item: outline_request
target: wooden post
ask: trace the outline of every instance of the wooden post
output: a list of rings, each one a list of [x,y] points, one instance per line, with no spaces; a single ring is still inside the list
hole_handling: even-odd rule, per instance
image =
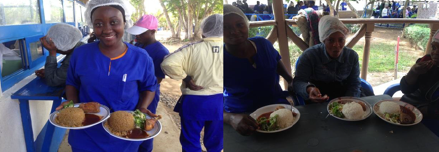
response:
[[[372,33],[374,29],[374,25],[373,23],[369,23],[367,24],[366,25],[365,42],[363,56],[363,61],[361,71],[361,78],[365,80],[367,80],[367,72],[369,60],[370,50],[370,44]]]
[[[283,1],[281,0],[273,0],[273,4],[272,4],[275,20],[277,27],[277,32],[280,54],[282,57],[282,62],[283,62],[286,69],[289,74],[292,75],[291,65],[290,60],[288,44],[287,33],[286,28],[289,28],[286,23],[284,14],[283,9]],[[284,81],[284,88],[288,88],[288,82]]]
[[[431,25],[430,23],[430,31],[431,29],[430,34],[429,40],[427,44],[425,54],[430,54],[431,52],[431,44],[433,37],[435,33],[439,28],[439,24],[436,24],[432,23]]]

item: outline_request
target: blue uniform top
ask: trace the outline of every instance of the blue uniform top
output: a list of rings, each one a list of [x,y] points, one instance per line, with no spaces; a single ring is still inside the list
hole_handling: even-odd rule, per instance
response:
[[[270,42],[264,38],[260,37],[256,37],[248,39],[256,44],[257,51],[256,55],[252,57],[255,62],[256,68],[245,58],[238,58],[232,55],[224,48],[224,85],[225,91],[224,96],[224,110],[228,112],[239,113],[252,112],[258,108],[281,101],[287,103],[281,89],[279,82],[279,76],[277,73],[277,65],[281,57]]]
[[[164,57],[169,54],[169,52],[167,48],[162,44],[158,41],[155,41],[157,42],[151,44],[144,47],[143,47],[147,52],[152,59],[154,64],[155,74],[155,76],[161,78],[165,78],[165,75],[161,69],[161,67],[160,66],[163,61]],[[136,42],[135,46],[142,47],[143,44],[137,43]]]
[[[71,58],[66,84],[73,86],[79,91],[79,102],[86,102],[95,101],[110,108],[111,112],[122,110],[134,111],[139,100],[139,93],[145,91],[155,91],[157,83],[156,77],[154,75],[154,68],[152,60],[147,53],[143,50],[125,42],[128,48],[123,54],[118,57],[113,58],[109,58],[102,54],[98,46],[99,42],[95,42],[76,48]],[[141,142],[133,142],[121,140],[111,136],[103,128],[100,124],[90,128],[79,130],[70,130],[69,137],[69,142],[72,147],[76,149],[80,149],[92,151],[136,151]]]
[[[347,8],[345,6],[348,4],[346,2],[342,2],[341,4],[342,8],[342,10],[347,10]]]

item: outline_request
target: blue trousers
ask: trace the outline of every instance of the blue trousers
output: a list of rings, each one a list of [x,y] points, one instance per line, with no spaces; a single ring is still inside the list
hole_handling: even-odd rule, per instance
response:
[[[152,113],[156,114],[156,111],[160,97],[160,88],[158,88],[155,93],[155,96],[153,100],[150,105],[149,105],[147,109],[151,111]],[[153,149],[153,139],[143,141],[139,148],[138,152],[151,152]]]
[[[204,126],[204,137],[203,141],[206,148],[208,152],[220,152],[223,148],[223,120],[207,121],[199,121],[187,120],[181,119],[181,128],[180,141],[182,146],[183,152],[201,152],[202,150],[200,140],[200,133]]]

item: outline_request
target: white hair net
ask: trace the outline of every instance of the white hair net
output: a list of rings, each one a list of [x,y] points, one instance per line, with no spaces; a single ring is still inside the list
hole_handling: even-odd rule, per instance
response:
[[[122,7],[122,8],[124,11],[125,18],[126,20],[125,29],[126,29],[132,26],[133,21],[131,20],[131,16],[134,9],[134,7],[126,0],[91,0],[87,2],[86,7],[85,14],[84,14],[86,21],[87,25],[91,28],[93,28],[93,22],[91,18],[91,14],[93,10],[99,7],[105,6],[109,6],[113,5]]]
[[[348,34],[349,30],[338,18],[327,15],[320,19],[318,27],[319,34],[319,38],[322,43],[325,39],[326,39],[332,34],[336,32],[340,32],[345,36]]]
[[[223,8],[223,12],[224,16],[231,14],[235,14],[241,16],[243,18],[245,23],[246,23],[248,29],[249,27],[249,23],[248,19],[244,13],[243,14],[242,10],[237,7],[234,6],[229,4],[224,4]]]
[[[437,30],[432,39],[432,42],[436,42],[439,43],[439,30]]]
[[[214,14],[204,19],[202,23],[201,24],[202,35],[206,37],[222,37],[223,33],[223,15],[218,14]]]
[[[49,29],[49,30],[46,36],[46,40],[52,39],[53,42],[57,49],[63,51],[67,51],[71,49],[80,41],[82,37],[82,33],[78,29],[73,26],[63,23],[59,23],[54,25]]]

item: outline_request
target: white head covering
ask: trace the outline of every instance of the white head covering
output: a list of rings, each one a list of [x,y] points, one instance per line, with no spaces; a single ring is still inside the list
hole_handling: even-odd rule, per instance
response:
[[[223,35],[223,15],[218,14],[214,14],[204,19],[202,23],[201,24],[202,35],[206,37],[222,37]]]
[[[242,10],[237,7],[234,6],[229,4],[224,4],[223,8],[223,12],[224,16],[231,14],[235,14],[241,16],[243,18],[245,23],[246,23],[248,29],[249,27],[249,23],[248,19],[244,13],[243,14]]]
[[[124,10],[125,17],[126,21],[125,28],[126,29],[132,26],[133,21],[131,20],[131,16],[134,9],[134,7],[126,0],[91,0],[86,4],[86,8],[84,16],[85,16],[86,22],[89,27],[93,28],[93,23],[91,19],[91,12],[96,8],[103,6],[107,6],[114,5],[122,7]]]
[[[439,43],[439,30],[437,30],[432,39],[432,42],[436,42]]]
[[[63,51],[67,51],[71,49],[81,40],[82,36],[81,32],[76,28],[75,27],[68,24],[63,23],[60,23],[53,25],[49,30],[46,36],[46,40],[52,39],[53,42],[57,49]]]
[[[339,19],[328,15],[324,16],[320,19],[318,27],[319,34],[319,38],[321,42],[322,42],[332,34],[336,32],[340,32],[345,36],[348,34],[349,30]]]

